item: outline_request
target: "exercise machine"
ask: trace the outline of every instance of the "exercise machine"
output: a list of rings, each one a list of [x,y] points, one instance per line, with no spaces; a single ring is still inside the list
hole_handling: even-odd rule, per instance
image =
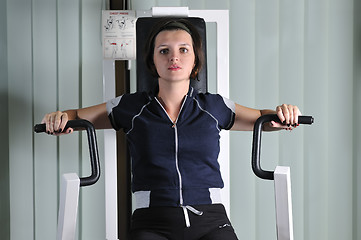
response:
[[[78,203],[79,187],[94,184],[98,179],[100,173],[98,155],[96,148],[96,137],[88,123],[79,126],[76,122],[72,127],[86,128],[88,135],[89,146],[91,154],[92,177],[80,178],[75,174],[64,174],[62,182],[59,211],[58,234],[58,240],[66,240],[74,239],[75,235],[77,209]],[[149,19],[156,17],[165,17],[161,14],[172,12],[172,16],[181,17],[201,17],[207,22],[217,22],[217,79],[223,82],[218,82],[217,87],[217,92],[223,96],[228,97],[229,82],[228,61],[228,11],[222,10],[188,10],[188,8],[183,8],[175,13],[168,8],[154,8],[150,11],[137,12],[136,17],[145,17]],[[266,179],[275,181],[276,204],[277,214],[277,228],[278,236],[282,236],[283,232],[288,232],[288,237],[278,239],[293,239],[292,213],[289,168],[285,167],[277,167],[274,172],[263,171],[260,167],[259,160],[259,156],[260,150],[258,150],[258,160],[251,160],[255,165],[254,170],[257,176]],[[115,132],[107,129],[104,133],[105,156],[106,200],[106,239],[109,240],[117,239],[118,235],[117,230],[117,221],[116,217],[117,201],[115,193],[117,191],[116,180],[116,157]],[[229,179],[226,177],[229,176],[229,154],[228,150],[229,139],[227,131],[222,133],[221,142],[222,147],[219,159],[220,160],[222,175],[225,176],[225,193],[222,198],[228,211],[229,199]],[[104,100],[106,101],[114,97],[115,80],[114,75],[114,60],[109,60],[103,62],[104,72]],[[35,126],[36,132],[45,132],[45,126]],[[143,90],[143,83],[137,83],[138,90]],[[142,64],[137,65],[137,72],[143,72],[139,70]],[[260,143],[261,131],[257,135]],[[270,119],[261,121],[260,126]],[[286,202],[287,210],[280,210],[284,208]],[[284,215],[288,217],[278,217]],[[74,124],[70,122],[67,124]]]
[[[273,180],[275,189],[276,224],[277,232],[277,240],[294,240],[293,227],[292,203],[291,190],[291,186],[290,167],[284,166],[277,166],[274,171],[267,171],[262,169],[260,162],[261,144],[262,128],[263,124],[271,121],[280,122],[279,117],[275,114],[261,116],[255,123],[253,133],[252,156],[252,169],[256,176],[262,179],[267,180]],[[301,124],[311,124],[314,122],[314,118],[311,116],[299,116],[298,123]]]
[[[75,173],[67,173],[62,175],[60,186],[60,196],[58,220],[57,236],[57,240],[74,240],[75,238],[79,192],[80,187],[90,186],[96,183],[100,176],[100,169],[99,158],[96,135],[94,126],[87,120],[80,119],[78,120],[72,120],[67,123],[65,129],[71,128],[80,130],[85,129],[87,133],[91,170],[91,175],[86,177],[80,177]],[[46,131],[46,124],[38,124],[34,126],[34,131],[37,133],[41,133]]]
[[[229,97],[229,71],[228,67],[229,51],[229,25],[228,10],[190,10],[186,7],[174,8],[155,7],[150,10],[141,11],[143,10],[136,11],[136,19],[145,18],[137,23],[144,22],[146,26],[143,32],[148,29],[144,20],[150,20],[161,17],[196,18],[205,25],[206,22],[217,24],[216,39],[216,73],[218,81],[217,88],[217,92],[225,97]],[[92,167],[92,178],[91,184],[86,184],[89,178],[84,179],[77,176],[77,174],[64,174],[61,182],[59,212],[58,223],[58,240],[72,240],[75,236],[79,191],[79,187],[85,186],[89,186],[97,181],[100,173],[96,143],[95,133],[89,124],[84,122],[80,124],[76,122],[69,121],[67,127],[78,127],[87,129],[88,137],[94,140],[89,140],[89,144]],[[104,158],[105,194],[106,240],[118,240],[117,192],[118,188],[117,183],[117,176],[116,138],[114,130],[104,130],[104,138],[105,154]],[[222,145],[219,160],[221,164],[221,170],[224,177],[225,186],[222,197],[225,207],[229,213],[229,132],[222,132],[221,145]],[[115,76],[114,65],[115,59],[103,60],[104,102],[115,97]],[[195,82],[194,88],[200,91],[206,91],[206,67],[204,67],[197,82]],[[45,125],[41,124],[35,126],[34,130],[39,133],[45,131]],[[144,84],[147,82],[147,78],[141,78],[145,81],[143,83],[137,82],[137,90],[145,90]],[[141,72],[139,70],[142,65],[137,60],[137,73]],[[205,40],[205,26],[201,26],[204,31],[203,39]],[[141,47],[141,42],[136,45]],[[144,40],[138,36],[137,39]]]

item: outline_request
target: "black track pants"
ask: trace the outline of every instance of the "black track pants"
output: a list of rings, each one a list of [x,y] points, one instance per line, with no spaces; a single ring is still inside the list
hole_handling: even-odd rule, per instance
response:
[[[186,223],[184,211],[181,207],[154,207],[141,209],[137,209],[134,213],[132,217],[131,239],[134,240],[237,240],[234,230],[227,216],[223,205],[219,204],[213,204],[209,205],[202,205],[192,206],[196,209],[203,212],[202,216],[197,215],[187,209],[190,223],[190,227],[186,227]]]

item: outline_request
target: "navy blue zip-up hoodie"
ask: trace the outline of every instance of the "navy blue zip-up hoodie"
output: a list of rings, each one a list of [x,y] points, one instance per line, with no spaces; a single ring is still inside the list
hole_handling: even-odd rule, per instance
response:
[[[129,146],[132,163],[132,189],[137,199],[137,207],[166,206],[181,206],[218,203],[216,189],[224,188],[220,172],[218,160],[220,131],[224,129],[230,129],[234,122],[235,115],[234,111],[235,107],[233,102],[217,94],[201,93],[195,93],[191,86],[185,97],[177,120],[173,123],[154,94],[143,92],[123,95],[107,102],[107,109],[112,126],[116,130],[122,129],[126,134]]]

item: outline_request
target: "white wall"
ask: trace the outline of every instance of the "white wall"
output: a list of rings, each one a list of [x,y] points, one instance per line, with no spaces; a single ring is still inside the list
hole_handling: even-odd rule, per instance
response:
[[[148,9],[152,6],[188,6],[192,9],[230,9],[230,93],[233,100],[246,106],[260,108],[272,108],[281,103],[293,103],[300,106],[303,113],[313,115],[316,121],[313,126],[301,126],[291,133],[287,132],[265,134],[262,155],[264,169],[273,169],[276,164],[291,165],[295,234],[295,239],[325,239],[332,240],[361,238],[360,179],[357,174],[360,167],[360,119],[361,89],[359,65],[361,61],[360,47],[361,19],[358,15],[361,5],[355,0],[309,0],[297,1],[275,0],[236,0],[218,1],[214,0],[184,1],[178,0],[168,1],[132,0],[132,9]],[[100,17],[103,0],[70,1],[44,0],[8,0],[0,6],[6,6],[7,42],[1,37],[1,44],[7,46],[7,59],[1,58],[1,66],[7,66],[7,74],[2,72],[0,76],[6,80],[0,84],[0,93],[9,100],[1,119],[9,124],[8,142],[1,137],[0,142],[9,146],[9,156],[1,164],[9,163],[11,240],[30,239],[53,239],[55,235],[58,198],[58,183],[59,175],[70,170],[88,174],[87,152],[85,138],[77,134],[58,139],[44,135],[33,135],[31,126],[41,120],[43,114],[49,111],[91,105],[102,101],[102,63],[100,25]],[[231,133],[231,218],[240,239],[276,239],[273,192],[273,183],[256,179],[250,168],[251,133]],[[104,239],[104,183],[102,175],[101,182],[94,187],[82,190],[79,229],[79,239],[94,240]],[[89,222],[91,217],[96,219],[95,223]]]

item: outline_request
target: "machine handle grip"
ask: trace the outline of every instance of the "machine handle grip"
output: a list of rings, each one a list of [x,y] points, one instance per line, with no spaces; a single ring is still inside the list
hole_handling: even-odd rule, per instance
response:
[[[100,169],[98,149],[95,129],[92,123],[86,120],[82,119],[79,119],[75,120],[71,120],[67,122],[65,129],[72,128],[76,128],[85,129],[87,133],[88,142],[90,157],[91,171],[91,175],[87,177],[84,177],[80,178],[80,185],[81,187],[95,184],[98,180],[100,176]],[[46,125],[44,124],[36,124],[34,127],[34,132],[39,133],[45,132],[46,130]]]
[[[264,115],[258,118],[254,125],[253,135],[252,154],[252,168],[255,175],[262,179],[269,180],[274,180],[274,172],[272,171],[267,171],[262,169],[261,166],[260,161],[261,141],[262,131],[262,127],[264,123],[273,121],[277,122],[281,122],[276,114],[267,114],[269,115]],[[301,124],[309,124],[307,125],[313,124],[314,120],[315,119],[311,116],[299,116],[298,119],[298,123]]]

